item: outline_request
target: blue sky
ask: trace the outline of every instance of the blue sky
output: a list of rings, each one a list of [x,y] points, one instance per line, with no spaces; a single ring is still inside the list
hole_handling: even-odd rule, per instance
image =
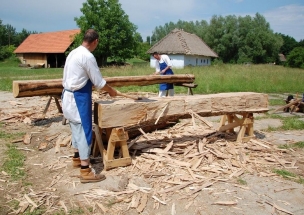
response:
[[[138,27],[138,31],[145,42],[147,36],[151,36],[154,29],[158,26],[162,26],[170,21],[175,22],[179,20],[187,21],[206,20],[208,23],[213,15],[222,16],[232,15],[241,16],[249,15],[253,16],[257,13],[263,15],[273,31],[291,36],[298,41],[304,38],[304,0],[207,0],[155,0],[151,1],[145,0],[120,0],[122,8],[129,17],[129,20]],[[73,18],[82,16],[80,9],[85,0],[0,0],[0,18],[3,24],[9,24],[16,28],[16,32],[20,32],[23,28],[29,31],[46,32],[74,29],[78,28]]]

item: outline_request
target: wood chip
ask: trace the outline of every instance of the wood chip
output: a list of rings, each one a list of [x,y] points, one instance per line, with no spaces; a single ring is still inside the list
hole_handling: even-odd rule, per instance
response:
[[[163,151],[166,152],[167,152],[172,148],[173,144],[173,140],[172,140]]]
[[[41,142],[38,147],[39,150],[42,150],[47,148],[48,143],[45,142]]]
[[[63,137],[59,136],[56,141],[55,146],[55,153],[61,152],[60,151],[60,143],[62,142],[62,138]]]
[[[194,183],[194,181],[192,181],[190,182],[185,183],[175,186],[174,186],[170,188],[168,188],[164,190],[159,191],[160,194],[174,191],[182,189]]]
[[[284,212],[288,214],[293,215],[293,213],[279,206],[274,203],[273,204],[267,201],[264,203],[266,203],[272,206],[276,209],[280,211]]]
[[[26,124],[31,124],[32,121],[31,120],[29,117],[27,117],[22,121]]]
[[[62,206],[66,213],[67,215],[68,211],[68,210],[64,202],[63,201],[59,201],[60,205]]]
[[[146,194],[145,192],[141,198],[139,206],[136,208],[137,212],[140,213],[144,210],[147,204],[148,198],[147,192]]]
[[[36,203],[31,200],[27,194],[24,194],[25,199],[31,204],[32,204],[34,208],[37,208],[38,206]]]
[[[238,203],[234,201],[220,201],[212,203],[212,205],[225,205],[223,206],[235,205]]]
[[[175,203],[173,203],[171,209],[171,215],[176,215],[177,214],[176,211]]]
[[[162,116],[167,108],[169,103],[167,103],[164,107],[162,111],[155,122],[155,126],[157,124],[159,120]]]
[[[165,202],[161,200],[155,196],[153,196],[151,197],[160,203],[164,205],[166,205],[166,202]]]
[[[60,142],[60,147],[64,147],[68,146],[71,142],[72,137],[70,134],[69,136],[62,140],[61,144]]]
[[[24,135],[23,139],[23,143],[27,145],[31,143],[31,139],[32,135],[29,133],[28,133]]]
[[[109,210],[100,203],[96,202],[97,206],[104,212],[102,213],[107,213],[108,211]]]

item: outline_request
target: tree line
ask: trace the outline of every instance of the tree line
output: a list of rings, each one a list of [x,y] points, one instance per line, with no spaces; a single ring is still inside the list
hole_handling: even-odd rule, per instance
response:
[[[189,22],[180,20],[176,23],[171,22],[167,23],[163,26],[157,26],[154,30],[151,38],[148,38],[153,45],[175,28],[182,29],[187,32],[195,34],[200,37],[203,41],[219,55],[218,61],[222,61],[224,63],[244,63],[249,62],[257,64],[264,63],[280,63],[278,54],[281,53],[288,57],[293,50],[304,48],[304,40],[297,41],[290,36],[279,33],[275,33],[271,30],[270,25],[263,16],[258,13],[254,17],[248,16],[250,15],[244,17],[231,15],[224,17],[215,15],[211,18],[210,23],[204,20],[192,22],[194,21]],[[287,61],[291,66],[295,66],[292,63]],[[303,58],[304,63],[304,55]]]
[[[8,24],[3,24],[3,22],[0,18],[0,60],[3,60],[11,56],[12,56],[13,52],[17,46],[18,47],[30,34],[38,33],[34,31],[27,31],[26,29],[22,29],[21,32],[17,32],[15,28],[12,25]]]
[[[152,35],[147,37],[145,43],[137,30],[137,26],[130,22],[128,16],[123,10],[118,0],[87,0],[80,9],[83,15],[74,18],[75,22],[81,30],[81,34],[77,35],[73,44],[66,54],[74,48],[81,44],[82,36],[88,28],[93,28],[98,31],[100,35],[99,43],[94,53],[99,65],[105,65],[109,59],[116,62],[123,62],[127,59],[137,57],[148,61],[150,56],[146,52],[150,47],[164,37],[175,28],[182,29],[187,32],[195,34],[201,38],[206,44],[218,54],[219,58],[214,60],[218,62],[238,64],[249,62],[254,64],[269,63],[280,63],[278,54],[281,53],[287,56],[287,66],[304,68],[304,40],[297,41],[290,36],[279,33],[274,33],[269,24],[263,16],[258,13],[253,17],[248,15],[243,17],[231,15],[225,17],[214,15],[208,24],[206,20],[196,21],[184,21],[180,20],[176,23],[170,22],[162,26],[158,26],[153,30]],[[11,51],[12,47],[17,47],[29,34],[38,32],[29,32],[24,29],[19,33],[10,25],[3,25],[0,19],[0,60],[5,58],[5,50]]]

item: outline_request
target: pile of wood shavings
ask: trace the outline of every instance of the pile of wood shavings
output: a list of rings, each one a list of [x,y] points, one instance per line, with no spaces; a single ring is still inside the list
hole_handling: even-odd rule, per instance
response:
[[[100,189],[92,189],[77,194],[82,195],[88,204],[105,213],[110,213],[123,214],[125,210],[136,209],[139,214],[144,210],[149,200],[153,200],[153,208],[158,209],[160,205],[167,205],[171,200],[172,195],[177,193],[183,198],[188,199],[189,204],[186,205],[186,209],[189,208],[201,191],[212,186],[217,183],[230,181],[235,186],[247,190],[251,188],[232,182],[245,173],[256,174],[260,176],[266,177],[277,176],[272,172],[272,168],[285,167],[295,168],[296,160],[290,161],[284,159],[284,154],[289,152],[287,150],[279,148],[271,143],[262,140],[254,139],[246,143],[239,143],[235,142],[236,136],[232,134],[216,132],[214,129],[201,125],[189,123],[179,124],[169,129],[162,131],[156,131],[152,133],[145,133],[138,138],[129,142],[130,152],[133,158],[131,166],[118,168],[112,170],[106,174],[115,175],[123,175],[127,174],[131,177],[142,177],[149,186],[139,186],[130,181],[128,183],[123,191],[112,191]],[[221,201],[213,204],[226,205],[234,205],[238,203],[234,201]],[[108,208],[104,205],[110,197],[113,207]]]

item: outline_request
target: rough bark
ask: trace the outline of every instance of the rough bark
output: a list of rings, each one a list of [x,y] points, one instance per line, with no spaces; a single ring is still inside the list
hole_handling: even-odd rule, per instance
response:
[[[186,83],[193,83],[195,79],[194,75],[184,75],[170,75],[162,76],[158,75],[136,76],[128,76],[108,77],[104,77],[108,84],[113,87],[132,86],[132,85],[137,86],[144,86],[162,83],[164,82],[169,83],[175,83],[179,84]],[[15,98],[36,96],[51,95],[60,95],[63,89],[62,84],[62,79],[52,79],[48,80],[35,80],[17,81],[13,81],[13,94]]]

